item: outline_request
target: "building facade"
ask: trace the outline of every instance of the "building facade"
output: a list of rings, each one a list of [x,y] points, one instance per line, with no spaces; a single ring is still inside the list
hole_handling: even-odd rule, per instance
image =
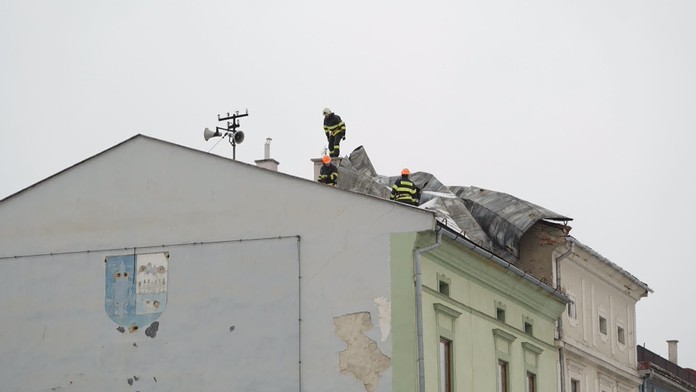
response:
[[[439,220],[433,212],[316,183],[139,135],[0,201],[0,377],[3,389],[15,391],[58,390],[90,391],[151,390],[185,391],[202,390],[405,392],[413,391],[548,390],[556,383],[553,340],[554,320],[564,310],[567,297],[471,241]]]
[[[552,282],[564,292],[571,301],[559,322],[558,329],[561,391],[578,392],[638,392],[642,381],[637,371],[635,305],[652,290],[647,285],[568,234],[569,227],[542,221],[531,228],[521,241],[520,266],[546,281]]]
[[[423,303],[425,340],[430,342],[425,351],[426,363],[427,391],[495,391],[508,392],[553,391],[557,384],[556,364],[558,355],[554,345],[555,321],[565,309],[565,297],[502,259],[476,247],[466,239],[447,231],[440,246],[423,255]]]
[[[341,190],[143,136],[138,136],[0,201],[0,378],[3,391],[67,390],[84,391],[158,390],[177,391],[218,391],[241,390],[270,391],[392,391],[393,336],[391,323],[392,273],[397,268],[411,268],[411,260],[394,259],[391,252],[411,254],[417,232],[434,230],[434,215],[424,210],[396,207],[390,202]]]

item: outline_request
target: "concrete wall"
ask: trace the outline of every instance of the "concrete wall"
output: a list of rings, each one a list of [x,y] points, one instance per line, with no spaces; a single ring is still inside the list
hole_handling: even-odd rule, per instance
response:
[[[392,343],[389,307],[391,300],[391,234],[433,229],[432,214],[379,200],[143,137],[138,137],[0,202],[0,332],[0,390],[129,390],[298,390],[315,391],[392,391]],[[160,313],[156,328],[121,331],[105,312],[105,256],[169,252],[166,308]],[[355,372],[355,360],[368,360],[367,373]],[[404,238],[397,245],[412,248]]]

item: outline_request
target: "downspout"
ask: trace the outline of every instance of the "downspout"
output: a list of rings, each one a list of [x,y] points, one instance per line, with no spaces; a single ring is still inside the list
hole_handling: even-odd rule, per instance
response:
[[[423,320],[422,303],[422,291],[421,268],[421,263],[420,258],[422,254],[437,248],[441,245],[442,232],[438,228],[436,238],[436,242],[426,247],[416,248],[414,251],[414,270],[415,292],[416,315],[417,327],[417,344],[418,366],[419,392],[425,392],[424,358]]]
[[[563,315],[562,313],[558,320],[558,337],[560,344],[558,349],[559,353],[559,364],[561,388],[560,392],[566,392],[565,367],[565,357],[562,339],[563,339],[563,322],[562,324]],[[556,275],[556,289],[561,291],[561,261],[573,253],[575,243],[573,237],[567,237],[570,244],[570,248],[555,259]]]
[[[647,381],[648,379],[652,379],[653,375],[653,369],[650,368],[642,377],[641,375],[641,381],[640,392],[647,392]]]

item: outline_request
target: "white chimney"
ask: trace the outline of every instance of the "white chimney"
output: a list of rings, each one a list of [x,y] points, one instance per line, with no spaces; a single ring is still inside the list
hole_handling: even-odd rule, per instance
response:
[[[267,138],[264,147],[264,159],[270,159],[270,144],[272,140],[271,138]]]
[[[273,171],[278,171],[279,162],[274,159],[270,158],[270,146],[272,139],[267,137],[264,147],[264,159],[260,160],[254,160],[258,167],[259,167]]]
[[[669,361],[675,364],[675,365],[678,364],[678,351],[677,346],[678,340],[669,340],[667,341],[668,345],[668,357]]]

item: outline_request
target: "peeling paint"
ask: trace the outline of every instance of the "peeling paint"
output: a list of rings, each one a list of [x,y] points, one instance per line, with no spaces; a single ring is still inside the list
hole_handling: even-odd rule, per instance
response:
[[[359,312],[335,317],[334,323],[337,336],[346,342],[347,348],[339,353],[339,367],[341,374],[349,373],[362,382],[367,392],[375,392],[382,373],[390,367],[391,359],[380,351],[376,342],[363,334],[373,327],[370,312]]]
[[[391,305],[390,300],[385,297],[379,297],[374,299],[374,303],[377,305],[379,316],[379,326],[381,334],[381,341],[383,342],[387,340],[390,333],[391,325]]]
[[[158,330],[159,324],[159,322],[158,321],[154,321],[145,331],[145,335],[151,338],[154,338],[156,335]]]

